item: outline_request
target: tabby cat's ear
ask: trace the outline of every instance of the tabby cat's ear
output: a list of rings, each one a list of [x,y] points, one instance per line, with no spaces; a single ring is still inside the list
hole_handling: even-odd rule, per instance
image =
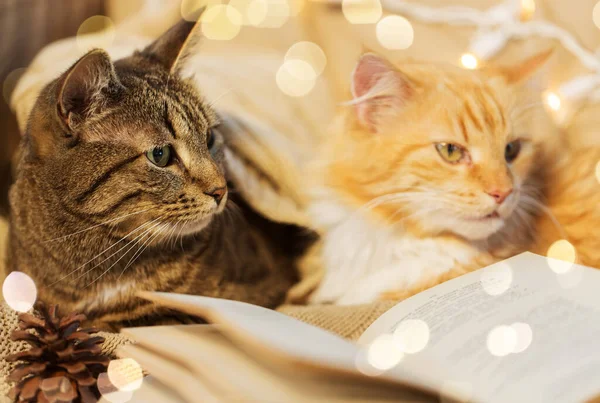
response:
[[[500,68],[500,74],[508,84],[520,84],[530,79],[543,67],[555,51],[551,49],[537,54],[516,65]]]
[[[101,110],[107,98],[114,95],[121,85],[115,73],[114,67],[109,56],[105,51],[97,49],[89,52],[81,58],[66,72],[58,79],[57,108],[59,116],[68,129],[72,130],[85,119]]]
[[[200,24],[200,16],[204,9],[201,9],[196,12],[192,22],[184,19],[172,27],[142,51],[141,54],[150,58],[156,61],[172,74],[178,72],[181,68],[183,61],[193,48],[195,43],[201,35],[195,34]]]
[[[350,103],[354,105],[359,124],[370,131],[377,132],[379,127],[386,119],[399,113],[413,92],[413,86],[409,79],[384,59],[374,54],[365,54],[359,60],[352,74],[352,82],[351,87],[353,99]]]

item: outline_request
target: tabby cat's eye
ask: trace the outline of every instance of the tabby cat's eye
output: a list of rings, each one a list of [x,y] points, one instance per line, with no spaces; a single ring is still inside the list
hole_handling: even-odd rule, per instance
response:
[[[146,153],[147,158],[155,165],[159,167],[166,167],[171,161],[172,153],[171,146],[167,145],[168,146],[158,147],[151,150]]]
[[[463,148],[457,145],[450,143],[438,143],[434,145],[436,149],[442,158],[446,161],[450,163],[457,163],[463,159],[465,152]]]
[[[516,140],[507,144],[505,148],[505,160],[509,163],[515,160],[517,157],[521,149],[521,144],[520,140]]]
[[[215,134],[213,129],[209,129],[207,133],[207,146],[210,151],[213,147],[215,143]]]

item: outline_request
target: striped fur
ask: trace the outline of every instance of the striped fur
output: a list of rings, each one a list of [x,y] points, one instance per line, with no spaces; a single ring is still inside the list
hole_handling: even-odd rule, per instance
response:
[[[541,54],[511,68],[471,72],[449,66],[413,63],[406,63],[397,68],[375,55],[364,55],[354,73],[353,100],[341,113],[328,141],[312,168],[312,215],[323,236],[324,279],[311,297],[312,302],[330,302],[342,304],[364,303],[379,298],[402,298],[456,276],[530,249],[545,253],[550,243],[562,234],[580,247],[582,263],[599,266],[600,244],[597,236],[578,245],[580,237],[600,222],[600,214],[583,199],[574,200],[563,193],[563,189],[580,188],[579,195],[599,202],[599,192],[592,193],[594,176],[590,166],[600,159],[600,150],[592,150],[586,158],[590,162],[575,181],[568,161],[574,162],[559,135],[551,126],[530,78],[550,55]],[[464,148],[466,157],[453,164],[444,161],[435,148],[435,143],[452,143]],[[518,138],[522,148],[514,162],[505,159],[505,146]],[[499,205],[491,195],[494,189],[511,189],[512,193]],[[553,213],[561,222],[563,232],[554,230]],[[572,207],[579,204],[586,209],[575,214]]]
[[[16,181],[11,190],[11,230],[8,269],[26,272],[34,278],[41,300],[61,304],[65,310],[77,309],[86,313],[91,320],[104,327],[149,324],[174,316],[134,297],[137,291],[150,290],[204,295],[241,300],[268,307],[277,306],[296,279],[295,258],[302,250],[306,232],[294,226],[274,223],[255,212],[236,191],[236,185],[226,167],[224,154],[229,153],[225,138],[220,132],[218,115],[208,106],[192,83],[178,77],[178,71],[194,24],[183,21],[141,52],[112,63],[106,53],[96,50],[87,54],[63,75],[45,88],[31,114],[28,130],[22,141]],[[170,144],[175,154],[172,163],[163,168],[153,165],[146,156],[147,151]],[[220,203],[208,194],[225,186],[229,190]]]

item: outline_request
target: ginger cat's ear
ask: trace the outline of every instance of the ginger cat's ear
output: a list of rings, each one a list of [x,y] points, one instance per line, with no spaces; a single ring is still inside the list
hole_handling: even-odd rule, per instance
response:
[[[373,132],[377,132],[380,125],[389,117],[399,113],[413,92],[413,86],[409,79],[384,59],[374,54],[365,54],[359,60],[352,74],[351,88],[353,99],[350,103],[355,107],[357,120],[361,126]]]
[[[200,35],[196,33],[200,24],[200,17],[204,10],[203,8],[196,11],[190,20],[183,19],[172,27],[144,49],[140,54],[150,57],[159,63],[172,74],[178,72],[182,66],[182,62],[190,52]]]
[[[508,84],[520,84],[531,78],[536,72],[542,68],[555,51],[551,49],[537,54],[516,65],[500,68],[499,71],[500,75],[505,79]]]

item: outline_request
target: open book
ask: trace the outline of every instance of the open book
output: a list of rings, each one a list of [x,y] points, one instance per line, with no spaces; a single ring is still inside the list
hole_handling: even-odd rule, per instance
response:
[[[520,255],[444,283],[401,302],[380,317],[353,343],[277,312],[240,302],[195,296],[163,293],[143,293],[143,297],[169,307],[206,318],[211,325],[199,325],[134,328],[122,330],[138,343],[121,348],[118,355],[136,360],[150,375],[134,393],[132,401],[157,402],[401,402],[432,401],[513,402],[589,402],[600,393],[600,271],[528,253]]]

